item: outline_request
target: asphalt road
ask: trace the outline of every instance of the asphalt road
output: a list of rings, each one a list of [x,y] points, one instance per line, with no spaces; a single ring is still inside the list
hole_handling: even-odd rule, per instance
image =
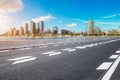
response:
[[[120,54],[119,56],[120,50],[120,39],[116,38],[117,39],[101,40],[97,41],[95,40],[82,42],[78,42],[62,44],[46,45],[35,47],[31,47],[19,49],[7,50],[0,51],[0,80],[120,80],[120,75],[119,77],[120,71],[120,63],[119,65],[120,59]]]

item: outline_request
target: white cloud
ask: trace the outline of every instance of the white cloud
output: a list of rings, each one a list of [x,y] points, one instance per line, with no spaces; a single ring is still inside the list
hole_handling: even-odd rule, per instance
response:
[[[7,15],[0,13],[0,19],[3,19],[9,17]]]
[[[23,7],[23,5],[22,0],[0,0],[0,12],[4,13],[15,12],[22,9]]]
[[[117,13],[112,15],[106,16],[105,16],[102,18],[109,19],[107,18],[112,18],[118,16],[120,16],[120,14]]]
[[[67,29],[67,27],[63,27],[62,29]]]
[[[120,22],[108,22],[98,21],[94,23],[97,23],[95,24],[104,25],[120,25]]]
[[[74,18],[73,20],[79,21],[84,23],[88,23],[88,21],[80,19]]]
[[[49,14],[45,16],[36,17],[38,18],[34,18],[31,20],[35,22],[44,21],[48,21],[52,19],[54,19],[54,17],[50,14]]]
[[[76,27],[78,25],[75,23],[70,23],[72,24],[68,24],[68,27]]]
[[[0,0],[0,33],[6,32],[9,28],[12,22],[11,23],[12,20],[10,18],[9,13],[12,13],[18,11],[22,9],[24,5],[23,6],[22,0]],[[10,22],[10,20],[11,20],[11,21]]]

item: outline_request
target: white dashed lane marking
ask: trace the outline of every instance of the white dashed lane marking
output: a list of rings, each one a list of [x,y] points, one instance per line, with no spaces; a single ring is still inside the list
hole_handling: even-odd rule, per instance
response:
[[[57,53],[49,54],[49,56],[52,56],[57,55],[62,53],[60,52],[55,52]]]
[[[36,58],[37,57],[32,57],[30,58],[21,60],[17,61],[16,60],[13,64],[12,62],[12,65],[25,62],[35,60]]]
[[[25,57],[21,57],[10,59],[6,60],[9,61],[14,61],[12,64],[12,65],[21,63],[34,60],[36,59],[36,57],[30,56],[23,56]]]
[[[49,52],[41,53],[44,54],[51,56],[57,55],[61,54],[61,52],[51,51]]]
[[[87,47],[83,46],[79,46],[75,48],[79,49],[85,49]]]
[[[115,61],[108,71],[106,73],[102,78],[101,80],[110,80],[110,79],[112,75],[116,69],[120,61],[120,55]]]
[[[68,48],[64,49],[62,49],[62,51],[66,51],[71,52],[76,51],[76,49]]]
[[[113,55],[108,58],[110,59],[114,59],[118,58],[119,55]]]
[[[62,49],[62,51],[66,51],[71,49],[73,48],[65,48],[67,49]]]
[[[8,61],[14,61],[24,59],[32,57],[33,56],[25,56],[23,57],[16,58],[10,59],[6,60]]]
[[[56,51],[52,51],[43,53],[41,54],[50,54],[55,52]]]
[[[112,62],[106,62],[102,63],[98,68],[95,69],[98,70],[106,70],[111,66]]]
[[[116,51],[115,53],[120,53],[120,51]]]
[[[68,52],[72,52],[77,50],[75,49],[72,49],[68,50]]]

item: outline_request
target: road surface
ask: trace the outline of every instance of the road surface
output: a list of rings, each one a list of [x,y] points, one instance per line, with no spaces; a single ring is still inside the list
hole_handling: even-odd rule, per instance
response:
[[[0,80],[120,80],[120,75],[119,77],[120,71],[120,63],[119,65],[120,59],[120,39],[118,38],[114,39],[100,40],[88,40],[81,42],[76,42],[60,44],[46,45],[41,46],[24,48],[9,50],[4,50],[0,51]]]

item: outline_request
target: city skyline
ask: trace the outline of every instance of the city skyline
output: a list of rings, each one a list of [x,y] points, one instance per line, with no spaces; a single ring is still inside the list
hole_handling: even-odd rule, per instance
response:
[[[16,27],[11,28],[6,32],[2,34],[0,34],[0,36],[13,37],[18,37],[16,36],[23,37],[35,37],[40,36],[38,37],[51,36],[68,35],[72,35],[71,36],[75,35],[90,36],[103,36],[107,35],[111,36],[109,35],[114,36],[112,35],[116,36],[120,35],[120,31],[120,27],[118,27],[119,29],[117,30],[114,29],[110,30],[102,31],[98,26],[94,26],[95,21],[93,20],[89,20],[88,23],[88,27],[87,31],[78,31],[80,32],[71,31],[67,29],[58,29],[58,27],[56,26],[52,27],[52,29],[50,29],[44,30],[45,27],[43,26],[45,25],[44,22],[45,21],[41,21],[37,22],[31,21],[28,23],[24,23],[24,25],[19,26],[19,29],[14,28]],[[60,33],[57,31],[61,31]]]
[[[49,0],[45,1],[41,0],[35,0],[37,1],[31,0],[32,1],[22,0],[18,0],[16,3],[16,0],[11,0],[11,2],[10,2],[6,0],[1,0],[0,3],[2,4],[0,10],[0,19],[1,17],[0,24],[0,33],[6,32],[8,30],[13,27],[18,28],[18,30],[20,25],[21,27],[21,23],[23,23],[33,21],[37,22],[42,21],[46,22],[45,23],[45,30],[50,29],[54,26],[58,26],[59,29],[67,29],[71,31],[75,31],[78,32],[83,31],[87,31],[88,25],[88,20],[92,19],[93,20],[95,21],[93,26],[97,26],[103,31],[115,29],[119,29],[120,23],[120,14],[119,9],[120,9],[118,0],[110,0],[112,1],[106,0],[97,1],[93,0],[78,0],[72,1],[74,0],[57,1],[57,0],[53,3]],[[111,8],[110,4],[115,5]],[[61,4],[62,6],[60,7],[57,5]],[[35,7],[31,7],[32,4]],[[9,6],[9,7],[6,6],[10,5]]]

